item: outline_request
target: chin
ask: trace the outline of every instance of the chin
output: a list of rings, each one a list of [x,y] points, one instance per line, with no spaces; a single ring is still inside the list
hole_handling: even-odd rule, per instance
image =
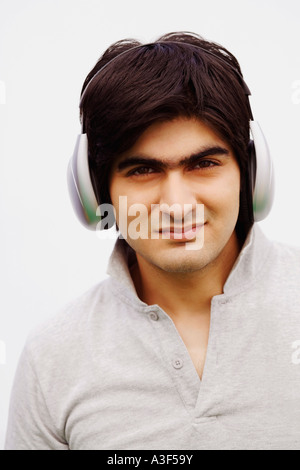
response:
[[[154,256],[144,256],[147,260],[150,263],[163,271],[171,273],[190,273],[198,271],[202,269],[207,265],[208,261],[204,255],[204,253],[199,251],[188,251],[183,247],[179,251],[177,246],[176,249],[177,253],[175,255],[174,251],[171,253],[158,253]]]
[[[177,274],[186,274],[196,272],[202,269],[203,269],[204,266],[195,265],[194,263],[188,263],[177,265],[179,264],[174,263],[172,264],[168,264],[161,266],[157,266],[165,272]]]

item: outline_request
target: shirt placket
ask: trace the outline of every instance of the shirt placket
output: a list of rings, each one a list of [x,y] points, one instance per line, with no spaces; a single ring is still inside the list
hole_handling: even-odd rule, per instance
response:
[[[215,418],[218,414],[220,409],[220,405],[222,398],[222,374],[220,374],[219,365],[219,357],[222,352],[220,349],[220,337],[222,326],[222,316],[225,310],[230,303],[230,299],[222,294],[212,298],[211,305],[211,312],[210,327],[208,343],[205,364],[202,377],[201,385],[195,407],[195,421],[200,423],[202,419]]]
[[[162,358],[175,387],[181,398],[188,412],[193,415],[197,400],[201,383],[200,379],[194,367],[191,359],[183,341],[180,336],[171,318],[158,306],[154,306],[146,313],[158,338],[161,349]]]
[[[220,328],[220,316],[226,307],[230,303],[230,299],[222,295],[212,298],[211,309],[211,316],[209,338],[205,363],[202,380],[200,380],[187,349],[174,324],[170,317],[159,306],[154,306],[147,312],[151,323],[158,337],[161,348],[163,359],[175,386],[187,410],[196,423],[212,418],[213,420],[218,413],[221,397],[220,393],[221,387],[218,366],[218,356],[220,352],[218,349],[218,332]]]

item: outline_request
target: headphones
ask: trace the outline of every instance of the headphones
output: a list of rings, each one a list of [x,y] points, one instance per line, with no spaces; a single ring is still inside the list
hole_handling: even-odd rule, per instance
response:
[[[88,156],[88,145],[87,134],[82,131],[77,138],[75,148],[72,156],[69,162],[67,172],[67,179],[69,194],[73,208],[80,222],[87,228],[93,230],[99,227],[99,222],[101,218],[97,209],[99,205],[92,185],[89,167]],[[274,196],[274,174],[271,156],[265,137],[258,122],[251,119],[249,124],[252,138],[249,142],[250,171],[252,186],[254,222],[258,222],[267,217],[272,207]],[[187,43],[176,42],[176,44],[191,45],[201,50],[223,62],[233,70],[239,77],[242,83],[247,96],[252,95],[243,78],[237,69],[215,54],[200,47]],[[109,61],[101,68],[96,73],[89,81],[81,97],[80,104],[87,89],[92,81],[112,62],[122,55],[134,49],[150,46],[162,43],[151,43],[153,44],[139,45],[122,52]],[[170,44],[172,41],[168,41],[163,44]]]

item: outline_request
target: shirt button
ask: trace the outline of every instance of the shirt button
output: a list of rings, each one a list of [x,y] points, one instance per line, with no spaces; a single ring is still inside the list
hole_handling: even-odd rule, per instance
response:
[[[149,316],[150,316],[151,320],[156,321],[159,319],[158,314],[155,312],[151,312]]]
[[[175,359],[173,362],[173,367],[177,369],[179,369],[183,367],[183,361],[180,359]]]

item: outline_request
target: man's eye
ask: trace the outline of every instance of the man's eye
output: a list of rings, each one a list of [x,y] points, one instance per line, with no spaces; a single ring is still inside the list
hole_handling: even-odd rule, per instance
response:
[[[190,169],[209,169],[214,167],[219,166],[219,163],[215,161],[209,160],[202,160],[198,162]]]
[[[128,176],[133,176],[146,175],[154,173],[155,171],[153,168],[149,167],[140,167],[129,171]]]

